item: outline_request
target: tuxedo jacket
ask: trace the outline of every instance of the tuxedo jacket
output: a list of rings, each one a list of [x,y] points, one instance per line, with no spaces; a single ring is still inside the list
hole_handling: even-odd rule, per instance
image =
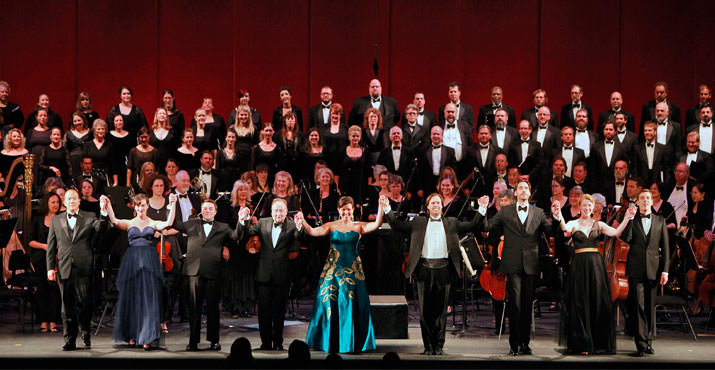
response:
[[[97,234],[106,231],[107,223],[106,218],[98,219],[94,213],[79,210],[77,214],[77,218],[74,229],[70,232],[66,212],[62,212],[52,217],[47,242],[46,264],[48,270],[58,269],[58,279],[69,279],[73,270],[82,277],[89,276],[93,273],[94,258],[93,251],[93,243]]]
[[[422,111],[423,121],[422,127],[425,128],[428,133],[432,126],[438,123],[437,117],[434,112],[429,111],[425,109]],[[401,122],[403,129],[408,124],[408,120],[403,112]]]
[[[494,115],[493,111],[492,104],[488,104],[480,107],[477,119],[477,127],[485,124],[490,126],[493,129],[495,126]],[[511,107],[502,103],[501,107],[507,111],[508,117],[507,126],[516,127],[516,114],[514,108]]]
[[[616,181],[612,174],[606,178],[610,178],[603,185],[602,194],[605,196],[607,204],[616,205]],[[624,184],[623,189],[621,193],[621,200],[627,198],[626,187],[627,178],[623,180]],[[666,197],[662,199],[667,199]]]
[[[654,148],[653,164],[652,169],[649,169],[645,143],[639,144],[634,151],[633,166],[631,173],[637,173],[641,179],[652,183],[653,181],[668,182],[672,174],[671,167],[671,152],[669,148],[656,142]],[[663,173],[663,177],[661,180],[661,171]]]
[[[589,158],[589,174],[594,174],[593,178],[600,179],[606,179],[614,175],[615,162],[622,160],[628,163],[629,157],[623,145],[614,136],[613,141],[614,141],[610,164],[608,163],[606,153],[606,146],[605,141],[600,141],[591,147],[591,154]]]
[[[642,131],[643,124],[647,121],[651,121],[656,122],[656,117],[655,113],[656,101],[654,100],[650,100],[643,105],[641,115],[640,126]],[[669,108],[669,121],[681,122],[681,113],[680,108],[669,100],[665,100]]]
[[[462,159],[467,158],[469,154],[470,148],[473,142],[473,134],[474,130],[472,125],[467,122],[468,121],[456,120],[456,128],[458,129],[462,143]],[[443,129],[443,134],[446,127],[446,121],[441,121],[437,124]]]
[[[598,119],[598,124],[595,132],[599,135],[599,138],[603,139],[603,128],[606,122],[610,121],[615,123],[615,116],[616,112],[611,109],[600,113]],[[626,129],[635,132],[635,116],[631,113],[623,109],[619,112],[625,113],[626,121]]]
[[[538,126],[537,111],[538,109],[535,107],[531,107],[533,108],[523,111],[521,116],[521,120],[528,120],[531,124],[534,129]],[[550,117],[549,124],[550,126],[559,127],[558,120],[558,115],[556,111],[550,108],[551,119]]]
[[[217,280],[222,278],[223,247],[231,245],[231,240],[238,240],[238,231],[230,228],[226,223],[215,221],[208,235],[205,234],[202,220],[198,218],[194,218],[182,223],[180,219],[175,219],[174,228],[188,235],[186,257],[183,264],[182,271],[183,276],[198,276],[209,279]]]
[[[490,143],[487,152],[486,158],[482,157],[481,148],[479,142],[472,147],[471,154],[471,159],[473,160],[474,164],[485,177],[486,184],[492,184],[496,178],[496,174],[495,159],[498,154],[503,153],[503,151],[494,145]],[[485,164],[483,164],[483,158],[484,160]]]
[[[597,134],[593,131],[587,128],[586,132],[588,136],[588,141],[589,153],[587,157],[588,158],[590,158],[591,152],[590,154],[590,150],[599,140],[599,138]],[[574,130],[574,146],[576,143],[576,130]],[[578,148],[583,150],[585,155],[586,150],[582,148]]]
[[[408,148],[414,153],[418,153],[427,148],[430,144],[430,132],[431,126],[426,128],[426,122],[424,126],[415,125],[414,129],[411,131],[408,123],[403,123],[402,128],[403,139],[402,140],[403,144]]]
[[[381,98],[379,109],[382,115],[383,121],[383,128],[387,131],[399,122],[401,115],[396,100],[391,97],[382,95]],[[363,96],[354,100],[352,109],[349,116],[349,126],[356,125],[362,127],[363,123],[364,114],[367,109],[372,107],[370,96]]]
[[[683,144],[682,139],[681,126],[679,122],[673,121],[669,119],[667,123],[666,134],[666,143],[665,145],[669,148],[671,153],[676,156],[682,152],[682,146]],[[639,138],[641,142],[645,142],[645,138],[643,132],[643,126],[641,126]]]
[[[539,241],[542,237],[542,232],[550,232],[553,223],[547,219],[542,209],[534,206],[529,206],[527,217],[523,225],[520,220],[517,213],[517,203],[503,207],[494,217],[486,219],[486,229],[491,232],[503,232],[504,242],[502,253],[502,260],[498,271],[506,273],[517,273],[522,271],[529,275],[535,275],[539,273]]]
[[[432,147],[430,146],[421,153],[420,168],[419,172],[422,179],[422,189],[426,191],[428,194],[436,190],[436,182],[437,176],[433,176],[433,168]],[[456,167],[457,163],[455,157],[453,149],[442,145],[440,149],[440,163],[439,168],[440,172],[446,167],[450,167],[456,171]]]
[[[691,162],[690,167],[690,175],[700,182],[705,184],[709,184],[711,182],[713,174],[713,160],[712,156],[705,152],[701,150],[697,150],[696,158],[694,162]],[[679,162],[686,162],[688,154],[687,151],[679,157]]]
[[[553,151],[558,148],[562,147],[561,137],[561,133],[559,129],[548,124],[546,134],[545,134],[543,143],[541,144],[542,156],[542,165],[548,166],[549,162],[552,158]],[[537,139],[538,137],[538,127],[532,131],[531,141],[532,140],[538,143]]]
[[[308,122],[308,128],[316,127],[321,130],[329,126],[330,120],[329,113],[327,122],[324,121],[323,113],[322,108],[322,104],[318,104],[313,106],[309,109]],[[345,123],[345,115],[343,114],[340,118],[340,123],[343,124]]]
[[[405,266],[404,273],[408,279],[415,270],[421,257],[425,241],[425,236],[429,217],[419,216],[410,221],[405,221],[399,220],[392,210],[385,214],[385,218],[392,228],[400,232],[409,233],[410,237],[409,255]],[[460,221],[456,218],[452,217],[442,217],[442,224],[445,231],[448,253],[451,269],[458,274],[461,274],[461,265],[462,257],[459,247],[459,235],[469,232],[477,233],[483,229],[483,225],[484,217],[477,211],[474,217],[471,221]]]
[[[272,233],[273,221],[272,217],[265,217],[260,219],[258,223],[248,227],[238,222],[236,229],[240,238],[246,235],[251,236],[258,235],[261,243],[261,248],[258,254],[258,263],[256,269],[256,282],[263,283],[273,282],[279,284],[287,284],[289,281],[288,266],[289,268],[289,253],[299,251],[298,240],[300,233],[293,221],[286,219],[283,224],[281,232],[277,241],[276,245],[273,245],[272,238]]]
[[[460,101],[459,116],[457,117],[457,121],[463,121],[468,122],[473,127],[475,123],[475,113],[471,105]],[[445,118],[444,111],[446,104],[439,108],[438,113],[438,121],[442,122],[446,120]]]
[[[560,117],[561,119],[560,123],[560,127],[568,126],[575,127],[575,118],[572,107],[571,102],[561,107],[561,113]],[[581,101],[581,108],[587,110],[588,122],[590,125],[594,122],[592,118],[592,111],[590,106],[585,104]]]
[[[522,163],[522,155],[521,138],[520,136],[512,142],[510,150],[509,149],[508,159],[511,166],[517,166],[519,169],[521,174],[528,174],[530,175],[541,169],[540,168],[542,153],[540,145],[536,140],[530,137],[527,151],[527,155],[524,161]]]
[[[626,130],[625,134],[622,141],[617,133],[614,139],[616,139],[621,143],[624,150],[627,154],[630,160],[632,160],[633,154],[635,149],[639,142],[638,138],[634,131]]]
[[[212,168],[211,173],[211,185],[206,195],[213,199],[217,198],[217,192],[219,180],[218,170]],[[191,169],[188,171],[191,178],[198,178],[200,173],[200,167],[195,169]]]
[[[692,131],[699,132],[700,125],[701,124],[697,123],[696,124],[688,126],[686,132],[689,133]],[[713,134],[711,140],[711,149],[715,154],[715,124],[711,124],[711,127],[713,127]]]
[[[664,219],[661,215],[651,214],[651,225],[648,234],[645,233],[640,214],[637,214],[629,223],[620,238],[625,242],[631,245],[627,256],[626,275],[630,278],[646,278],[651,281],[659,279],[659,271],[669,272],[669,248],[668,233]]]
[[[502,148],[498,146],[497,134],[498,130],[496,128],[492,128],[492,133],[491,144],[500,149],[505,153],[509,152],[514,141],[520,141],[520,136],[517,129],[510,126],[506,126],[504,130],[504,144]]]
[[[387,148],[383,149],[380,153],[377,160],[377,164],[385,166],[390,173],[394,173],[400,175],[405,183],[406,183],[409,177],[412,172],[412,168],[416,166],[415,158],[411,151],[403,145],[400,151],[399,166],[399,170],[395,170],[394,159],[393,161],[392,145],[390,144]],[[413,182],[417,180],[414,178]]]
[[[670,179],[669,181],[665,183],[663,187],[663,191],[660,198],[667,202],[669,198],[676,186],[677,185],[674,179]],[[695,184],[695,181],[689,178],[684,186],[684,188],[688,204],[687,206],[690,207],[694,203],[691,195],[691,191],[690,191]],[[679,207],[679,203],[671,206],[675,208]]]
[[[690,108],[686,111],[685,122],[684,120],[685,127],[688,127],[692,125],[697,125],[700,121],[699,113],[702,106],[698,104],[698,105],[694,106]]]
[[[573,151],[572,155],[572,159],[571,163],[566,163],[568,171],[572,171],[575,164],[581,161],[586,161],[585,153],[582,149],[576,148],[574,145],[571,150]],[[553,150],[551,158],[563,157],[563,146],[561,146]],[[544,169],[551,170],[548,167]]]

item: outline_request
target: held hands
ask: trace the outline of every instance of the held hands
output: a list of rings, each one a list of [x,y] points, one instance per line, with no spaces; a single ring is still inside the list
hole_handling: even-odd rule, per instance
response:
[[[626,214],[626,218],[629,220],[633,219],[635,216],[637,212],[637,207],[633,206],[630,206],[627,211]]]
[[[304,226],[304,217],[303,213],[299,211],[299,212],[295,214],[294,219],[296,226],[300,226],[300,227]]]
[[[389,207],[389,201],[388,197],[384,195],[380,195],[379,200],[379,205],[383,210]]]
[[[250,211],[247,207],[243,207],[239,210],[238,214],[238,218],[239,222],[245,222],[250,216]]]
[[[172,205],[176,204],[176,203],[178,200],[177,194],[173,193],[169,195],[169,203]]]
[[[56,275],[57,271],[53,269],[47,271],[47,276],[49,281],[56,281]]]
[[[110,199],[105,195],[101,195],[100,198],[100,208],[101,210],[106,212],[107,211],[107,207],[109,207],[110,201]]]
[[[552,203],[551,210],[552,215],[559,220],[561,220],[561,205],[559,201],[557,200]]]
[[[483,195],[485,196],[480,197],[477,202],[480,208],[487,208],[489,204],[489,196],[487,195]]]
[[[225,261],[228,261],[230,258],[230,254],[229,250],[225,245],[222,250],[222,256]]]

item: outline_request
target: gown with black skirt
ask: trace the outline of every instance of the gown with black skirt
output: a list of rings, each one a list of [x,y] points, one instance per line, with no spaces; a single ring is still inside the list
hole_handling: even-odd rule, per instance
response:
[[[153,242],[154,228],[148,225],[142,230],[135,226],[128,228],[129,247],[123,257],[116,282],[119,292],[116,308],[113,337],[115,341],[127,342],[134,339],[138,345],[150,344],[160,338],[160,315],[163,273],[160,267],[158,254]]]
[[[333,229],[330,233],[331,249],[322,273],[307,335],[306,342],[310,348],[330,353],[351,353],[375,350],[375,336],[371,319],[369,299],[361,260],[358,254],[358,247],[360,236],[357,232],[351,231],[344,233]]]
[[[574,254],[565,288],[563,300],[560,336],[560,344],[565,344],[568,353],[615,353],[616,349],[615,320],[611,298],[610,288],[603,256],[596,250]],[[587,236],[580,229],[572,233],[576,253],[581,248],[598,248],[601,234],[595,223]]]

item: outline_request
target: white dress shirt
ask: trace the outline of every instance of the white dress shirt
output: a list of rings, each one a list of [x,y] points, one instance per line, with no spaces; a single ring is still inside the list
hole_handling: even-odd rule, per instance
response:
[[[572,143],[571,148],[572,149],[566,149],[566,145],[562,147],[562,156],[566,163],[566,168],[565,175],[569,177],[571,177],[571,172],[573,165],[573,156],[574,148]]]
[[[379,110],[382,98],[381,96],[377,98],[372,98],[371,96],[371,106],[374,108]]]
[[[604,142],[605,151],[606,157],[606,161],[608,167],[609,165],[610,167],[612,158],[614,147],[614,142],[608,143],[609,142]]]
[[[543,128],[539,125],[537,133],[537,141],[543,146],[544,141],[548,126],[548,123],[546,127],[545,125]]]
[[[210,192],[212,188],[212,182],[211,169],[207,170],[208,174],[204,174],[205,169],[201,168],[199,170],[199,179],[201,179],[204,183],[204,189],[206,194],[209,195]]]
[[[667,201],[668,201],[675,210],[675,216],[678,226],[682,218],[687,214],[688,208],[688,202],[687,195],[686,191],[687,183],[681,186],[676,184]]]
[[[282,225],[278,225],[274,222],[272,226],[272,235],[271,233],[273,247],[275,248],[283,226],[285,225],[285,220]]]
[[[654,155],[654,146],[650,146],[646,144],[646,152],[648,164],[648,169],[651,170],[653,169]]]
[[[447,258],[448,254],[446,236],[442,218],[440,217],[439,221],[434,221],[428,220],[422,252],[421,258],[437,259]]]
[[[626,130],[622,131],[624,132],[617,131],[616,137],[617,135],[619,142],[619,143],[623,143],[624,140],[626,135]]]
[[[712,128],[712,121],[710,127],[704,127],[701,122],[699,130],[700,142],[700,149],[712,155],[712,132],[713,126]]]
[[[422,110],[422,111],[418,113],[417,121],[417,125],[422,126],[423,126],[424,120],[424,110]]]
[[[517,203],[516,205],[517,209],[517,214],[521,223],[524,224],[526,221],[528,215],[529,207],[530,207],[528,203],[528,202],[524,204]],[[521,211],[520,212],[519,207],[525,207],[523,206],[527,207],[525,211]]]
[[[693,153],[688,152],[686,159],[686,164],[690,167],[692,162],[696,162],[697,158],[697,152]]]
[[[657,129],[656,142],[663,145],[667,145],[667,132],[668,122],[666,119],[665,124],[657,124]]]
[[[330,109],[330,105],[326,106],[321,104],[321,108],[323,120],[323,123],[327,125],[328,123],[329,125]]]
[[[456,122],[454,122],[455,126],[454,128],[448,128],[446,123],[443,135],[443,145],[454,149],[455,153],[455,159],[460,162],[462,158],[462,142],[460,133]]]
[[[616,184],[615,187],[615,202],[616,204],[620,204],[621,202],[621,198],[623,194],[625,186],[625,181],[624,179],[623,184]]]
[[[528,156],[528,154],[529,142],[524,142],[522,141],[521,144],[521,159],[520,164],[523,163]],[[519,138],[522,140],[524,139]]]
[[[433,146],[432,153],[432,161],[433,159],[432,171],[434,176],[439,176],[441,159],[441,148],[434,148]]]
[[[501,130],[497,129],[496,132],[496,134],[497,144],[499,148],[504,149],[505,131],[505,129]]]
[[[579,132],[576,129],[574,145],[575,147],[583,150],[586,158],[588,158],[590,154],[590,138],[588,132]]]
[[[211,223],[203,223],[203,227],[205,234],[205,236],[207,239],[213,226],[213,222]]]
[[[399,149],[395,149],[396,147],[394,146],[392,146],[392,157],[395,170],[395,171],[399,171],[399,168],[401,151],[400,147],[397,147]]]
[[[651,227],[651,218],[654,216],[650,215],[652,216],[648,218],[641,218],[642,225],[644,230],[645,234],[648,235]],[[652,213],[647,213],[650,214]]]
[[[483,167],[486,167],[486,163],[489,150],[489,144],[486,145],[486,148],[482,147],[481,148],[481,144],[477,144],[480,145],[480,150],[481,162]]]
[[[186,222],[191,215],[192,211],[192,206],[191,202],[188,197],[189,196],[182,198],[180,193],[176,192],[177,196],[179,197],[178,200],[179,205],[182,213],[182,222]]]

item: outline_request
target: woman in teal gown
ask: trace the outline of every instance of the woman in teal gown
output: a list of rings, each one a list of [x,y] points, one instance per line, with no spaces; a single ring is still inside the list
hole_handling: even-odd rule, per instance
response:
[[[382,224],[382,208],[378,209],[376,220],[370,223],[353,222],[354,201],[351,197],[345,196],[339,199],[338,208],[340,219],[314,228],[302,220],[302,214],[296,217],[302,224],[308,234],[315,236],[330,236],[331,249],[321,276],[306,341],[310,348],[332,353],[356,353],[375,349],[375,337],[370,312],[370,305],[361,260],[358,253],[358,246],[361,235],[374,231]]]

